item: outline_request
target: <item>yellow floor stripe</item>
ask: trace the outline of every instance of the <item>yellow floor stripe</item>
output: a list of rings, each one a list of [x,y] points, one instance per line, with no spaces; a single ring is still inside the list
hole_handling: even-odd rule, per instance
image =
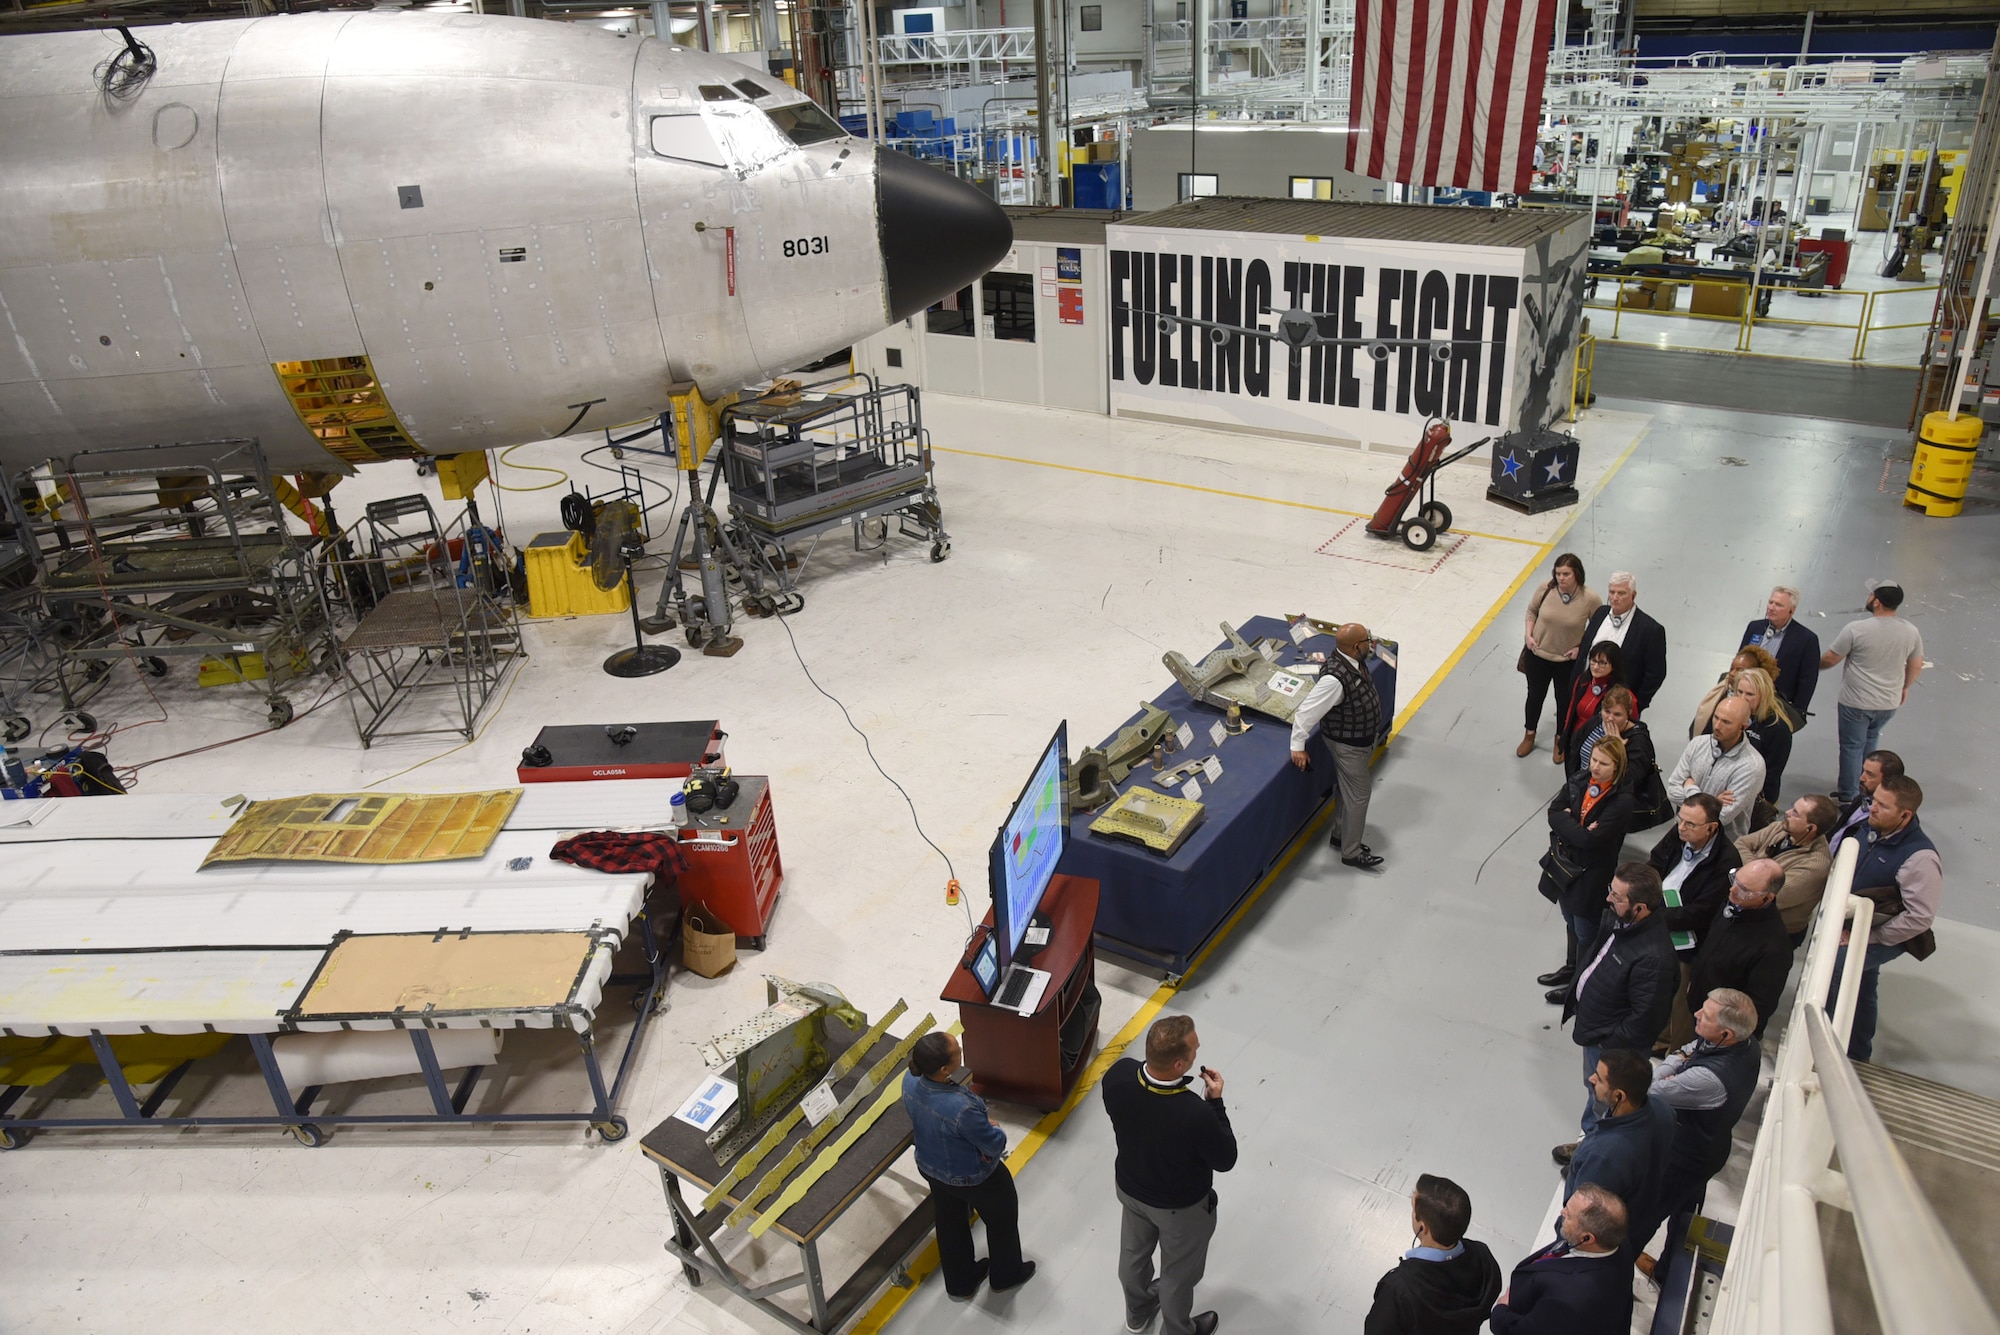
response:
[[[1038,1120],[1007,1156],[1008,1168],[1017,1175],[1103,1077],[1106,1070],[1147,1029],[1189,977],[1194,975],[1299,855],[1310,847],[1337,807],[1330,801],[1299,835],[1189,965],[1179,984],[1162,983],[1092,1061],[1061,1105]],[[1538,552],[1392,722],[1392,741],[1554,551],[1576,522],[1637,449],[1647,433],[1643,430],[1611,465],[1556,532],[1540,546]],[[939,1262],[933,1239],[906,1268],[914,1283],[909,1289],[891,1287],[851,1329],[853,1335],[879,1335]],[[1157,480],[1005,456],[977,454],[981,457],[1143,482]],[[1176,483],[1158,483],[1249,500],[1268,499]],[[1279,500],[1272,503],[1307,509],[1327,509]]]
[[[1114,472],[1028,458],[933,445],[932,451],[1071,472],[1096,477],[1154,485],[1320,513],[1363,518],[1371,518],[1370,513],[1306,503],[1144,476]],[[1473,537],[1530,546],[1540,545],[1532,539],[1455,528],[1450,531]]]

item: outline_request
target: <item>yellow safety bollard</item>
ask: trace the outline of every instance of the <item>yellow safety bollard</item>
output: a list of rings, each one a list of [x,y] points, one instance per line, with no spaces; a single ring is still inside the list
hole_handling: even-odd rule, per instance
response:
[[[1972,467],[1984,426],[1976,415],[1961,412],[1955,419],[1945,412],[1931,412],[1923,417],[1903,504],[1921,509],[1931,517],[1956,517],[1962,510]]]

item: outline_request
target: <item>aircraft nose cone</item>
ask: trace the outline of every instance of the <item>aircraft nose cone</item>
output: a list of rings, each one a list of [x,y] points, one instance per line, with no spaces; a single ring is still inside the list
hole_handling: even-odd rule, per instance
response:
[[[879,232],[886,279],[888,309],[891,320],[903,320],[978,279],[1005,255],[1012,244],[1012,225],[1002,209],[988,196],[943,171],[892,149],[876,150]]]

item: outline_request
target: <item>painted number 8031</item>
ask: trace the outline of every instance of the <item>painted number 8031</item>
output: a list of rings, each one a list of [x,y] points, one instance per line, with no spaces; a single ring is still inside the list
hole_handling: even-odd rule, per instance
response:
[[[825,236],[815,236],[788,240],[783,241],[783,255],[787,258],[803,257],[828,253],[830,249],[829,239]]]

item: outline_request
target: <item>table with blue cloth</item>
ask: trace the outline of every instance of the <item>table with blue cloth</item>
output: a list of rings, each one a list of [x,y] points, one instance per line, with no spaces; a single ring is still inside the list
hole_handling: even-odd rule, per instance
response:
[[[1201,783],[1206,818],[1170,858],[1135,843],[1091,834],[1089,826],[1105,808],[1075,814],[1059,871],[1101,883],[1095,937],[1099,949],[1180,975],[1326,803],[1335,788],[1334,763],[1325,739],[1315,731],[1307,745],[1312,767],[1302,773],[1290,764],[1290,725],[1246,709],[1242,717],[1254,726],[1214,747],[1209,734],[1223,710],[1197,702],[1177,683],[1152,701],[1179,723],[1189,723],[1195,735],[1193,747],[1169,755],[1169,765],[1214,754],[1224,767],[1216,784]],[[1259,615],[1237,626],[1239,635],[1253,644],[1266,637],[1285,641],[1280,667],[1309,660],[1309,655],[1337,652],[1332,635],[1313,635],[1294,649],[1285,620]],[[1396,668],[1373,653],[1364,661],[1382,699],[1384,738],[1394,716]],[[1152,781],[1158,771],[1148,762],[1133,770],[1119,792],[1143,785],[1148,792],[1167,792]]]

